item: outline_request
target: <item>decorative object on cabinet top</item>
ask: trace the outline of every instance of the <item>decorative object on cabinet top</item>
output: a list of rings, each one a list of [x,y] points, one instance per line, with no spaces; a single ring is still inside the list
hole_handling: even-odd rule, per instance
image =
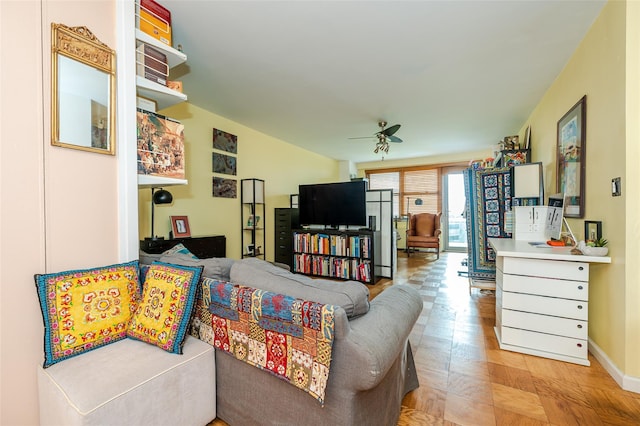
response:
[[[179,238],[184,238],[191,237],[191,232],[188,217],[186,216],[170,216],[171,225],[172,233],[172,237]]]
[[[168,191],[161,188],[157,190],[155,188],[151,188],[152,193],[151,210],[151,238],[145,238],[145,240],[162,240],[165,238],[156,236],[154,232],[155,212],[155,205],[171,204],[173,202],[173,198],[172,194]]]

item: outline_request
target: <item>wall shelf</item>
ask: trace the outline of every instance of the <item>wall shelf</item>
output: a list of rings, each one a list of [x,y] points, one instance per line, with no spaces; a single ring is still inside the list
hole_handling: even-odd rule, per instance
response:
[[[183,52],[179,51],[172,47],[165,44],[145,33],[139,29],[136,29],[135,37],[136,37],[137,44],[144,43],[156,49],[161,50],[167,55],[167,60],[169,68],[172,68],[183,63],[187,61],[187,56]]]
[[[178,91],[174,90],[138,75],[136,75],[136,89],[137,95],[151,100],[156,101],[156,109],[160,110],[188,100],[187,95]],[[166,55],[167,59],[167,64],[170,69],[186,62],[187,56],[182,52],[154,38],[137,28],[136,27],[135,31],[136,49],[143,43],[160,51]],[[148,188],[177,185],[184,185],[188,184],[188,180],[161,176],[138,174],[138,188]]]
[[[155,100],[157,104],[157,109],[162,109],[185,101],[188,99],[186,94],[170,89],[167,87],[140,76],[136,76],[137,95],[150,99]]]
[[[144,175],[138,174],[138,188],[148,188],[165,186],[180,185],[188,185],[188,180],[184,179],[180,179],[150,175]]]

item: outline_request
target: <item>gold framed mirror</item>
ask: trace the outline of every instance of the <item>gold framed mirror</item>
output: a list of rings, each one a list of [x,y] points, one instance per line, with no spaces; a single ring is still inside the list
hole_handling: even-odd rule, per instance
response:
[[[115,100],[116,96],[115,85],[115,52],[95,37],[87,27],[73,27],[52,23],[52,145],[111,155],[115,155]]]

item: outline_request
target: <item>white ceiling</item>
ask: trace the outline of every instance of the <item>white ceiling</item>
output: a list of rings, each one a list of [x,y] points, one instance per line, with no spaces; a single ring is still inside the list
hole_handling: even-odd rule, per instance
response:
[[[515,1],[224,1],[161,0],[172,13],[174,47],[181,45],[189,60],[172,74],[172,78],[182,80],[190,103],[282,140],[336,159],[360,162],[380,160],[381,155],[373,153],[376,139],[348,139],[375,134],[379,118],[402,126],[396,134],[405,143],[393,144],[385,159],[396,159],[489,149],[505,136],[516,133],[567,62],[605,4],[605,0]]]

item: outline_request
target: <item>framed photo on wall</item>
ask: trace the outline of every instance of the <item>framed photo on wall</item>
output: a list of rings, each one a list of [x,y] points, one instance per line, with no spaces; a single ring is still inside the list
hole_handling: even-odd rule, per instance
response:
[[[187,216],[170,216],[171,221],[171,225],[173,236],[173,238],[180,238],[191,237],[189,222]]]
[[[556,153],[557,167],[557,193],[564,193],[566,197],[564,217],[580,218],[584,217],[585,201],[585,179],[586,111],[586,94],[558,121],[557,130],[557,149]]]

